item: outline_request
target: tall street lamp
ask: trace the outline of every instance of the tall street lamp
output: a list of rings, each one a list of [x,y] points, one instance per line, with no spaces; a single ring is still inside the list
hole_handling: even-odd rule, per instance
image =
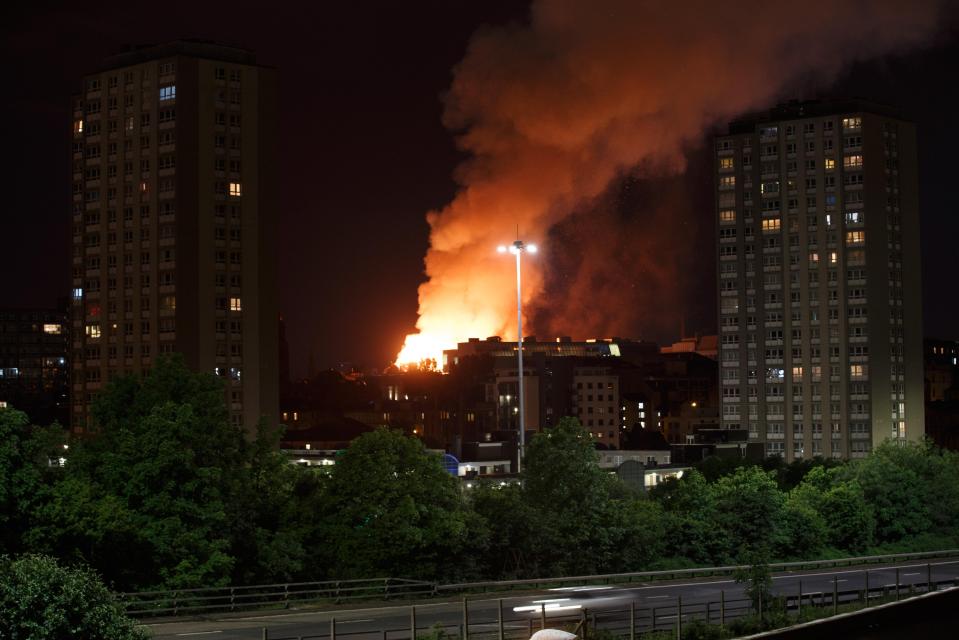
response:
[[[517,304],[517,331],[518,339],[517,343],[518,367],[519,426],[519,441],[517,455],[517,472],[520,473],[522,469],[522,460],[525,444],[525,410],[523,364],[522,300],[521,291],[521,255],[525,252],[532,254],[537,253],[537,246],[533,244],[526,244],[518,239],[509,246],[499,246],[497,250],[500,254],[508,252],[514,254],[516,258]]]

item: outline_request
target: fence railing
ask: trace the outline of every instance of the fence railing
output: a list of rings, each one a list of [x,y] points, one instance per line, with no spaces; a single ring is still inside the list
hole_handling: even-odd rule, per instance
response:
[[[626,584],[638,581],[643,582],[653,580],[706,577],[721,575],[731,575],[738,570],[748,568],[743,565],[729,565],[727,566],[624,573],[499,581],[474,582],[436,585],[437,592],[447,592],[506,591],[517,588],[530,589],[559,586],[572,583],[581,584]],[[959,549],[928,552],[906,553],[821,560],[774,563],[769,565],[773,572],[796,571],[868,564],[880,564],[911,560],[928,559],[959,556]]]
[[[118,601],[124,606],[127,614],[135,617],[188,615],[216,611],[241,611],[253,609],[288,608],[292,605],[323,601],[338,603],[351,600],[386,599],[397,597],[407,598],[434,594],[435,588],[434,583],[398,578],[288,583],[279,584],[137,592],[117,594]]]
[[[522,617],[504,615],[503,600],[499,598],[496,618],[471,616],[465,602],[461,621],[422,625],[417,614],[428,606],[409,605],[409,625],[343,632],[337,625],[351,620],[332,617],[328,624],[317,625],[315,632],[293,636],[271,633],[267,627],[262,629],[263,640],[344,640],[361,637],[397,640],[525,640],[541,628],[557,628],[570,630],[585,640],[600,632],[605,639],[637,640],[654,633],[682,639],[684,627],[693,623],[724,626],[751,615],[760,623],[778,613],[780,622],[790,624],[902,600],[956,586],[956,578],[934,579],[930,570],[927,582],[901,583],[897,577],[894,584],[865,585],[861,588],[838,589],[839,581],[834,579],[830,590],[804,592],[801,583],[795,593],[775,593],[772,602],[754,602],[742,596],[727,598],[722,590],[719,599],[684,602],[682,596],[673,596],[671,602],[653,605],[634,602],[615,608],[585,608],[573,613],[557,614],[544,606]]]
[[[730,566],[608,574],[446,584],[397,578],[287,583],[242,586],[120,593],[116,597],[130,616],[141,617],[191,615],[210,612],[227,612],[275,608],[288,608],[293,605],[323,602],[337,603],[353,600],[388,600],[392,598],[418,598],[438,595],[500,592],[560,587],[564,585],[627,584],[638,582],[731,575],[745,566]],[[928,552],[907,553],[812,561],[777,563],[769,565],[772,571],[780,572],[897,562],[959,556],[959,549]]]

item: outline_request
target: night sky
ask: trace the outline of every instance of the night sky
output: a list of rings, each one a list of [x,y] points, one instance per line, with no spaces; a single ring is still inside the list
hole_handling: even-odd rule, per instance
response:
[[[453,170],[464,158],[441,121],[443,92],[450,86],[452,67],[463,58],[469,39],[478,28],[525,21],[526,7],[506,0],[433,0],[416,2],[256,4],[159,3],[99,3],[40,8],[23,3],[5,7],[0,20],[5,98],[2,102],[4,200],[0,225],[4,261],[0,274],[0,307],[52,306],[69,288],[70,180],[70,95],[79,89],[81,77],[124,46],[183,38],[208,39],[255,50],[259,63],[278,68],[281,82],[281,206],[278,214],[280,307],[287,324],[294,375],[304,375],[311,351],[319,368],[347,361],[357,365],[384,366],[414,327],[428,231],[424,213],[444,206],[456,193]],[[959,232],[959,189],[955,188],[959,151],[956,69],[959,33],[951,16],[940,35],[918,50],[852,66],[832,87],[797,87],[792,97],[857,96],[901,107],[919,126],[925,329],[928,336],[959,339],[959,267],[955,247]],[[669,247],[670,251],[694,251],[707,257],[702,275],[679,282],[692,302],[681,312],[688,331],[715,332],[709,154],[693,143],[688,153],[689,170],[665,186],[689,192],[698,219],[689,221],[693,236]],[[644,336],[666,341],[679,337],[676,331]],[[619,335],[635,335],[636,327],[623,327]],[[562,243],[562,228],[550,236]]]

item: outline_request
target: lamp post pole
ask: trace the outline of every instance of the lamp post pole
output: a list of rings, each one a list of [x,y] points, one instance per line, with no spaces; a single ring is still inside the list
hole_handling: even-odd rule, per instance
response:
[[[518,384],[519,406],[519,438],[517,458],[517,472],[522,473],[522,461],[525,444],[525,411],[524,388],[523,357],[523,346],[521,280],[521,255],[523,248],[523,242],[518,240],[514,243],[516,262],[517,297],[517,315],[518,337],[517,347],[518,359]]]
[[[522,299],[521,286],[521,256],[522,252],[536,253],[537,249],[536,244],[527,244],[518,239],[508,247],[500,246],[497,251],[504,254],[507,250],[515,255],[516,261],[517,320],[518,335],[517,340],[519,419],[519,431],[517,457],[517,473],[522,472],[522,461],[525,445],[525,409],[523,363]]]

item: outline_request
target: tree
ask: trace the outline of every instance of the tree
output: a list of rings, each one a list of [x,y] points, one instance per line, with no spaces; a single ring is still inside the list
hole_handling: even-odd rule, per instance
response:
[[[782,559],[801,559],[814,558],[821,550],[828,536],[825,521],[818,511],[796,493],[792,491],[784,500],[779,530],[773,541],[773,548],[776,557]]]
[[[50,466],[49,459],[61,457],[64,432],[57,426],[42,428],[30,425],[27,414],[10,408],[0,408],[0,553],[17,553],[29,546],[33,527],[37,525],[36,516],[49,497],[50,488],[61,470]]]
[[[730,476],[723,477],[715,484],[716,523],[727,532],[730,544],[735,553],[766,546],[777,533],[780,526],[783,498],[773,477],[774,472],[766,472],[757,467],[742,467]]]
[[[824,458],[820,456],[812,458],[798,459],[786,464],[779,455],[764,460],[762,467],[768,471],[774,471],[777,483],[782,491],[790,491],[801,483],[807,474],[817,468],[831,469],[845,464],[845,462],[834,458]]]
[[[259,422],[255,439],[243,445],[244,470],[228,503],[227,517],[229,522],[230,551],[235,560],[232,578],[234,584],[278,583],[298,579],[314,580],[322,578],[325,568],[308,564],[307,539],[316,532],[318,518],[322,518],[323,472],[307,467],[291,464],[287,457],[279,451],[280,428],[272,429],[263,421]]]
[[[829,541],[833,546],[853,552],[861,552],[874,543],[875,520],[872,507],[866,500],[861,487],[855,481],[839,482],[823,494],[820,512],[826,523]]]
[[[403,577],[426,579],[468,577],[474,570],[467,549],[485,536],[481,520],[465,506],[458,480],[443,468],[440,457],[426,450],[420,441],[386,429],[380,429],[360,436],[338,458],[330,473],[322,507],[324,520],[321,524],[321,548],[334,576],[342,578]]]
[[[731,547],[727,530],[717,526],[717,505],[714,485],[707,482],[704,475],[693,469],[677,481],[669,481],[650,495],[661,504],[666,514],[668,532],[666,537],[667,555],[683,559],[690,563],[704,565],[727,563],[731,557]]]
[[[47,510],[46,543],[64,559],[79,556],[100,570],[114,588],[127,590],[154,587],[176,588],[223,585],[229,582],[235,559],[231,556],[228,513],[245,469],[243,433],[229,423],[221,381],[211,375],[190,372],[179,358],[159,358],[151,371],[139,378],[127,375],[110,382],[94,403],[93,412],[96,435],[72,446],[64,480],[58,484]]]
[[[523,476],[523,495],[534,523],[533,573],[537,575],[566,575],[601,571],[619,561],[617,557],[626,543],[631,523],[623,517],[624,500],[611,499],[620,481],[601,470],[598,465],[598,455],[590,435],[575,418],[563,418],[557,426],[537,433],[527,446]]]
[[[619,552],[613,554],[614,563],[607,569],[613,572],[636,571],[646,569],[662,558],[666,550],[667,520],[659,503],[644,497],[636,497],[631,499],[627,498],[613,505],[614,516],[623,520]]]
[[[933,512],[945,508],[958,517],[955,487],[948,487],[945,492],[939,488],[943,482],[942,473],[946,471],[939,463],[943,460],[930,445],[917,443],[904,444],[887,441],[875,448],[868,457],[856,461],[844,470],[843,477],[857,482],[873,510],[876,522],[876,536],[879,542],[894,542],[930,531],[934,527]],[[951,493],[953,498],[946,497]]]
[[[812,510],[819,516],[825,528],[825,540],[830,546],[852,552],[860,551],[873,544],[875,525],[872,508],[866,500],[861,487],[855,480],[843,480],[846,471],[844,467],[829,468],[821,466],[812,469],[798,486],[790,492],[788,502],[793,509],[805,511],[804,507]],[[808,527],[817,527],[817,519],[809,518]],[[815,528],[805,532],[810,535],[815,534]]]
[[[743,554],[743,562],[747,565],[736,570],[733,577],[737,583],[745,584],[745,595],[750,599],[753,609],[763,618],[764,612],[769,609],[772,598],[772,574],[767,553],[764,549],[753,549]]]
[[[125,616],[97,575],[92,570],[84,568],[63,568],[52,558],[36,555],[28,555],[15,559],[0,555],[0,625],[4,638],[31,640],[58,640],[62,638],[82,638],[104,640],[138,640],[147,638],[146,632],[138,628],[133,620]]]
[[[484,481],[478,483],[469,496],[473,510],[485,523],[488,533],[486,545],[481,549],[474,546],[473,553],[478,556],[481,574],[491,579],[514,579],[531,577],[531,565],[535,560],[535,546],[537,538],[533,514],[526,502],[522,486],[518,484],[503,485],[495,481]]]

